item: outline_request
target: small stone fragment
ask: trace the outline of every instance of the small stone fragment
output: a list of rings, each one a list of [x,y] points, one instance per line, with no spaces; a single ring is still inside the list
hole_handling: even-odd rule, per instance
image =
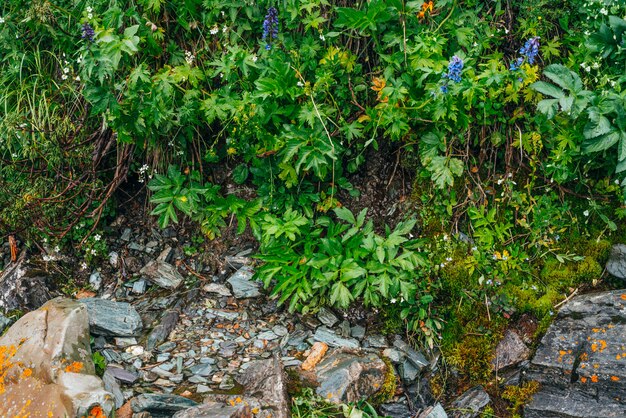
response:
[[[316,342],[312,347],[309,355],[302,364],[301,368],[306,371],[310,370],[316,366],[322,359],[326,353],[328,349],[328,345],[323,342]]]

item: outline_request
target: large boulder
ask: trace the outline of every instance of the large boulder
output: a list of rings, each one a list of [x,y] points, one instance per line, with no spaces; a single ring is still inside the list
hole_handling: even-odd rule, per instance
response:
[[[531,362],[525,378],[540,382],[541,388],[524,410],[526,418],[579,417],[626,417],[626,290],[616,290],[578,296],[568,302],[559,312],[554,322],[549,328]]]
[[[28,262],[23,254],[16,262],[9,264],[5,270],[0,274],[0,312],[6,312],[17,309],[24,310],[33,310],[39,308],[46,302],[52,298],[49,288],[52,280],[49,274],[44,270]]]
[[[233,395],[210,393],[205,397],[205,404],[181,413],[176,417],[213,417],[209,413],[220,413],[225,416],[238,417],[252,417],[251,412],[258,418],[289,418],[291,415],[289,398],[287,392],[287,380],[279,357],[276,353],[272,358],[250,362],[239,382],[242,386],[241,393]],[[217,405],[231,406],[235,408],[218,408]]]
[[[301,376],[306,385],[317,385],[316,393],[328,401],[335,403],[344,403],[357,402],[373,395],[383,389],[388,373],[392,372],[387,365],[377,354],[358,350],[343,349],[335,351],[326,357],[312,370],[308,372],[302,371]]]
[[[0,340],[0,373],[5,373],[4,386],[0,392],[0,416],[14,416],[27,414],[31,417],[66,416],[79,416],[88,415],[94,408],[98,408],[108,415],[114,408],[114,403],[110,393],[105,390],[102,382],[95,374],[95,369],[91,356],[88,317],[86,308],[75,300],[57,298],[46,303],[38,310],[28,313],[16,322]]]

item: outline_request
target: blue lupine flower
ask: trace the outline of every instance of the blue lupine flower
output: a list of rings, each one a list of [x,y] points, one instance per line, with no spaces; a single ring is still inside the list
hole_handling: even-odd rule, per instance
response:
[[[464,64],[462,59],[455,55],[452,58],[448,66],[448,74],[444,73],[444,77],[449,79],[457,83],[461,81],[461,74]]]
[[[84,23],[82,26],[82,39],[85,39],[91,42],[94,40],[95,32],[91,25],[88,23]]]
[[[520,54],[526,57],[530,65],[534,64],[535,59],[539,52],[539,37],[533,37],[526,41],[525,45],[520,49]]]
[[[442,77],[457,83],[461,82],[461,75],[464,64],[463,60],[459,57],[454,55],[448,65],[448,73],[443,73]],[[446,80],[444,84],[440,88],[441,92],[445,94],[448,92],[448,81]]]
[[[540,44],[539,41],[540,37],[534,37],[527,40],[523,47],[521,48],[519,52],[522,56],[517,58],[510,66],[510,71],[517,71],[526,60],[530,65],[534,64],[536,58],[539,52],[539,48]]]
[[[271,49],[271,43],[272,39],[277,39],[278,35],[278,10],[274,7],[270,7],[263,23],[263,34],[262,39],[267,42],[266,47],[267,50]]]

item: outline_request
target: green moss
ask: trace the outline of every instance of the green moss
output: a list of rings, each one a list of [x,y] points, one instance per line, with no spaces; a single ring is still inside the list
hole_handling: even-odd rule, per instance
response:
[[[534,381],[528,381],[519,386],[507,386],[502,394],[502,398],[509,401],[512,405],[508,408],[512,415],[518,414],[523,406],[531,401],[533,395],[538,391],[540,386],[538,382]]]
[[[585,256],[583,260],[576,262],[569,262],[561,263],[555,259],[547,261],[544,266],[541,272],[541,278],[547,285],[555,289],[561,289],[565,290],[570,287],[574,287],[583,283],[589,283],[601,276],[603,270],[598,260],[590,256]]]
[[[373,396],[371,400],[373,405],[377,406],[386,402],[392,399],[397,389],[397,377],[394,370],[394,366],[388,358],[382,356],[382,360],[385,362],[387,371],[385,376],[385,380],[382,386],[378,392]]]
[[[468,266],[474,263],[473,257],[463,257],[463,255],[455,254],[452,256],[453,260],[446,264],[441,273],[441,286],[445,296],[456,297],[462,295],[464,290],[469,290],[477,285],[477,280],[472,281],[472,277],[469,273]]]
[[[446,360],[452,365],[456,367],[464,379],[471,385],[482,384],[486,383],[491,379],[492,369],[491,363],[497,339],[492,336],[482,335],[469,335],[457,342],[447,355]]]

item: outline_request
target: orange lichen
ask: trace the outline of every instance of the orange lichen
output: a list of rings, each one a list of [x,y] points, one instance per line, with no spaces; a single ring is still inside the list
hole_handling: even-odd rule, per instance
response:
[[[598,376],[595,374],[591,376],[591,380],[593,383],[597,383],[598,381]]]
[[[623,294],[619,297],[623,300],[626,300],[626,294]]]
[[[75,361],[65,367],[65,372],[80,373],[80,372],[83,368],[83,364],[84,363]]]
[[[616,360],[621,360],[621,358],[620,354],[617,354],[616,356]]]
[[[585,377],[581,377],[581,379],[580,379],[582,383],[586,383],[587,382],[587,378]]]
[[[580,356],[581,361],[585,361],[588,360],[588,354],[586,353],[582,353]]]
[[[88,418],[106,418],[106,416],[103,410],[100,406],[96,406],[92,408],[89,413]]]
[[[22,373],[22,377],[24,378],[32,376],[32,369],[28,368],[25,368]]]
[[[620,380],[621,379],[617,376],[612,376],[609,378],[613,381],[615,381],[615,382]]]

